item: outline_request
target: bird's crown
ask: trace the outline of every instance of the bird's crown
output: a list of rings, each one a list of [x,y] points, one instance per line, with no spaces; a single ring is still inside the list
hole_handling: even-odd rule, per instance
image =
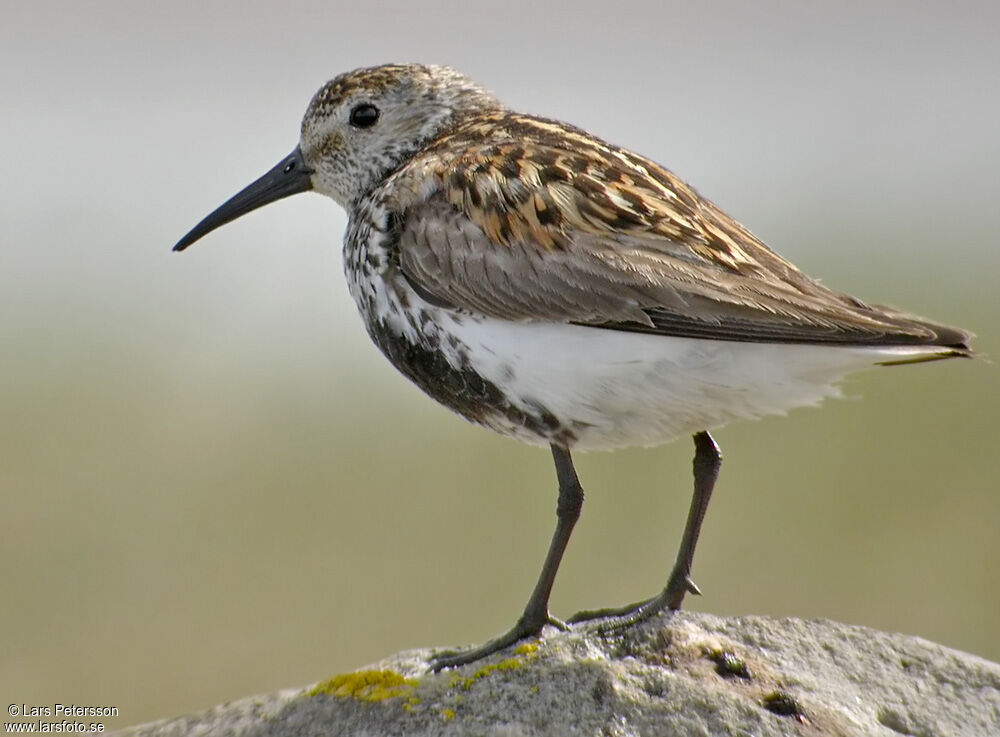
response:
[[[429,142],[475,114],[501,108],[500,104],[491,94],[463,75],[449,67],[393,64],[354,70],[343,74],[326,83],[312,98],[302,122],[300,147],[306,164],[313,172],[312,187],[343,205],[352,203]]]

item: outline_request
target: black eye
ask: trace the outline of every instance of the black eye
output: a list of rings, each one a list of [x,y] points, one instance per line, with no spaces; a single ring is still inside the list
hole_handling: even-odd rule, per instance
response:
[[[366,128],[370,127],[376,123],[380,114],[378,108],[369,103],[363,103],[354,107],[351,111],[349,121],[352,126],[360,128]]]

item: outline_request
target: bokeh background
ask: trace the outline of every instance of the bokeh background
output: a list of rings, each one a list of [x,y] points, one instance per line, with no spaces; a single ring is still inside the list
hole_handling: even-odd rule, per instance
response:
[[[667,164],[811,274],[847,291],[970,328],[983,354],[1000,354],[998,266],[1000,16],[994,3],[572,3],[220,3],[5,3],[0,13],[0,367],[0,697],[6,703],[115,705],[119,726],[205,707],[235,697],[311,682],[411,647],[482,641],[512,623],[531,588],[554,522],[555,482],[548,454],[467,426],[409,386],[368,343],[340,274],[341,210],[316,194],[286,200],[228,226],[181,256],[169,248],[194,223],[295,146],[300,116],[315,88],[336,73],[365,64],[414,60],[453,64],[490,87],[513,107],[569,120]],[[690,606],[715,613],[823,617],[914,634],[1000,660],[1000,377],[995,363],[955,361],[871,372],[847,381],[848,400],[719,431],[726,462],[695,565],[704,594]],[[589,500],[555,587],[554,613],[627,602],[658,591],[672,560],[689,498],[691,446],[681,441],[665,448],[577,456]]]

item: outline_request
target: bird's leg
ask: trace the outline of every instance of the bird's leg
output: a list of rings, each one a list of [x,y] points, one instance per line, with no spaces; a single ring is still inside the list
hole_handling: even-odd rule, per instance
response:
[[[675,563],[665,588],[657,597],[621,608],[579,612],[570,619],[571,623],[606,617],[620,618],[615,626],[626,626],[643,621],[665,609],[679,610],[687,593],[701,594],[690,577],[696,545],[713,490],[719,474],[722,458],[718,445],[706,430],[693,435],[696,450],[693,462],[694,482],[694,491],[687,520]]]
[[[539,578],[520,618],[511,630],[479,647],[464,651],[443,653],[432,659],[431,666],[434,671],[467,664],[506,648],[525,638],[539,634],[547,623],[565,629],[565,624],[549,616],[548,603],[557,571],[573,529],[580,515],[584,498],[584,494],[573,465],[569,449],[553,444],[551,448],[555,464],[559,487],[557,507],[557,523]]]
[[[653,612],[665,607],[675,610],[680,609],[685,595],[689,592],[700,596],[700,592],[690,577],[696,546],[704,518],[721,468],[722,456],[719,447],[706,430],[693,435],[696,451],[693,462],[694,492],[676,561],[667,585],[664,591],[658,599],[663,599],[663,605]]]

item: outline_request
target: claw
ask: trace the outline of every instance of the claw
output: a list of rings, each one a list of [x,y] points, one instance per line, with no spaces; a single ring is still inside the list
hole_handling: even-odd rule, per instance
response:
[[[544,619],[536,626],[525,623],[525,618],[520,618],[512,629],[500,636],[480,646],[466,650],[447,650],[433,656],[430,661],[430,667],[433,672],[438,672],[447,668],[459,667],[476,661],[508,648],[523,640],[539,636],[545,624],[549,624],[563,631],[569,630],[568,625],[556,618],[546,614]]]
[[[566,622],[550,615],[547,618],[547,624],[548,624],[563,632],[567,632],[571,629],[570,625]]]
[[[479,647],[463,651],[448,650],[431,658],[430,667],[433,672],[439,672],[444,669],[463,666],[505,649],[528,637],[536,635],[538,633],[525,633],[516,626],[515,628],[495,639],[490,641]]]

